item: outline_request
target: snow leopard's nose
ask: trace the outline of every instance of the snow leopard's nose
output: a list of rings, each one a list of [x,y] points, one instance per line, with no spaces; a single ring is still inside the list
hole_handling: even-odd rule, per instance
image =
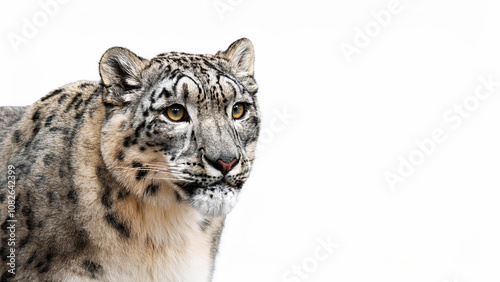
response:
[[[220,158],[215,161],[211,160],[210,158],[206,157],[207,160],[210,165],[216,169],[222,172],[223,175],[226,175],[230,170],[234,168],[239,161],[239,158],[234,158],[231,160],[226,160],[230,158],[220,159]]]

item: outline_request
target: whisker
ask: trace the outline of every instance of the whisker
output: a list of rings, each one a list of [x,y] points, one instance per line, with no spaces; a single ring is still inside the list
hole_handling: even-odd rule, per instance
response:
[[[158,162],[149,162],[151,163],[147,163],[145,164],[156,165],[166,166],[179,165],[174,163]]]
[[[162,170],[146,168],[116,168],[111,170],[120,171],[135,171],[142,170],[149,171],[162,172]]]
[[[142,163],[142,166],[138,167],[118,166],[111,169],[119,172],[127,172],[134,171],[132,172],[141,171],[146,171],[160,173],[164,173],[169,174],[164,176],[155,174],[153,175],[148,175],[144,178],[155,180],[165,180],[178,181],[193,182],[194,180],[190,174],[186,173],[184,165],[171,164],[156,162],[150,163]]]
[[[144,169],[153,169],[155,168],[143,167],[116,167],[114,168],[123,169],[137,170]]]
[[[147,177],[147,178],[155,180],[181,180],[183,179],[174,178],[158,177]]]
[[[168,167],[152,167],[142,166],[140,167],[116,167],[112,169],[116,170],[120,170],[118,169],[125,170],[151,170],[162,171],[166,172],[175,170]]]
[[[155,168],[160,169],[174,169],[181,168],[181,166],[175,165],[176,166],[168,165],[151,164],[143,164],[147,167]]]

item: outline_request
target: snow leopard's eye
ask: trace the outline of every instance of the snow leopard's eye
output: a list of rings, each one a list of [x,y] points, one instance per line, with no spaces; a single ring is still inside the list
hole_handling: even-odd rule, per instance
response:
[[[186,121],[187,119],[187,112],[185,108],[181,105],[177,104],[173,104],[175,105],[172,105],[167,108],[165,113],[167,117],[171,120],[175,122]]]
[[[237,103],[233,106],[232,113],[232,117],[235,119],[239,119],[243,117],[246,111],[245,104],[243,103]]]

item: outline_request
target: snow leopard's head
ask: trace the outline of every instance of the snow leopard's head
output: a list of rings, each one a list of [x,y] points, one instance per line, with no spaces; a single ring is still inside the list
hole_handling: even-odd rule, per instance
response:
[[[101,148],[106,165],[113,171],[113,175],[135,195],[153,204],[162,205],[172,204],[171,198],[179,204],[188,204],[204,214],[215,216],[224,216],[233,208],[240,190],[248,177],[253,163],[260,122],[256,94],[258,87],[254,79],[254,55],[252,43],[247,39],[240,39],[229,46],[228,50],[211,55],[197,55],[173,52],[161,54],[150,60],[146,60],[123,48],[111,48],[103,56],[100,63],[101,79],[106,89],[103,100],[107,107],[107,116],[103,126]]]

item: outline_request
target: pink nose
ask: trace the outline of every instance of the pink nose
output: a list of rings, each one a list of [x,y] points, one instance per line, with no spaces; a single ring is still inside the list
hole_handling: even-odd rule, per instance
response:
[[[228,173],[235,165],[238,161],[237,157],[236,159],[235,157],[231,162],[227,163],[222,160],[221,159],[217,160],[216,164],[214,164],[214,167],[222,172],[224,175]]]

